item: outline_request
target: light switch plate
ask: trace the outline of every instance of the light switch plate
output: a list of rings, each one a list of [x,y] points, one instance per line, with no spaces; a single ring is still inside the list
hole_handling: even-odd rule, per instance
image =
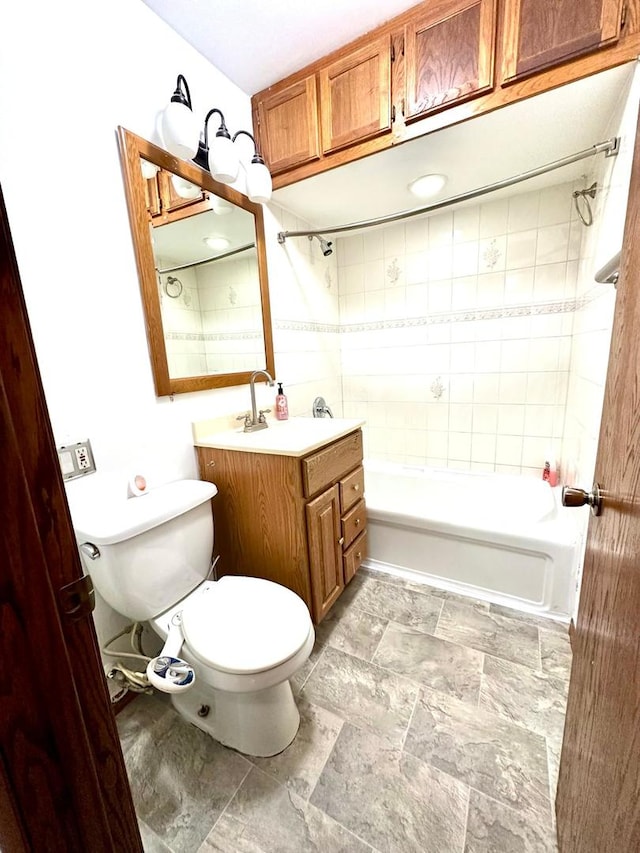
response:
[[[96,468],[90,441],[87,439],[74,444],[62,446],[57,449],[62,475],[64,480],[69,480],[95,472]]]

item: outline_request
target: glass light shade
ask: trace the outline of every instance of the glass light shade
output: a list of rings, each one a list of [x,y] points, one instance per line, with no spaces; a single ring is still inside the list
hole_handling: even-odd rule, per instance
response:
[[[176,175],[171,175],[171,181],[176,192],[179,197],[187,199],[194,199],[201,195],[202,191],[198,186]]]
[[[158,166],[142,158],[141,159],[141,169],[143,177],[146,180],[153,179],[159,170]]]
[[[420,177],[409,184],[408,188],[412,194],[422,199],[426,199],[437,195],[444,187],[448,180],[446,175],[440,174],[428,174]]]
[[[172,101],[167,106],[163,112],[161,119],[161,133],[165,149],[170,153],[181,159],[190,160],[196,155],[198,148],[199,130],[195,116],[191,109],[184,104]]]
[[[252,202],[261,203],[266,203],[271,199],[272,189],[272,181],[270,173],[267,167],[263,163],[251,162],[246,169],[246,182],[247,196]]]
[[[209,139],[209,153],[208,158],[209,170],[213,178],[222,183],[229,184],[234,182],[238,176],[239,166],[239,160],[236,148],[230,138],[221,135],[217,135]]]
[[[211,208],[214,213],[219,216],[228,215],[232,213],[234,208],[233,205],[215,195],[210,194],[209,199]]]
[[[208,247],[215,251],[222,251],[230,247],[230,242],[227,238],[218,236],[209,236],[209,237],[202,238]]]

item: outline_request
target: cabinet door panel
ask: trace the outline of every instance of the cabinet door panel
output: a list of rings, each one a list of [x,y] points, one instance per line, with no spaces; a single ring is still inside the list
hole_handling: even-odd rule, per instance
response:
[[[436,4],[429,14],[405,26],[406,104],[406,119],[415,119],[435,110],[480,94],[493,86],[493,52],[495,36],[495,0],[458,0]]]
[[[272,173],[274,174],[318,158],[319,154],[316,83],[315,76],[313,75],[283,89],[277,90],[261,99],[258,104],[259,134],[263,155]]]
[[[621,0],[559,0],[550,4],[547,0],[507,0],[505,12],[505,58],[504,79],[508,80],[542,69],[595,49],[607,42],[617,39],[619,34],[621,10]]]
[[[391,129],[390,90],[390,37],[386,35],[334,62],[319,72],[321,103],[322,146],[325,153],[339,149],[375,136]]]
[[[307,505],[307,520],[311,582],[311,586],[315,623],[319,623],[339,596],[344,586],[342,566],[342,549],[340,539],[340,517],[339,490],[337,484]]]

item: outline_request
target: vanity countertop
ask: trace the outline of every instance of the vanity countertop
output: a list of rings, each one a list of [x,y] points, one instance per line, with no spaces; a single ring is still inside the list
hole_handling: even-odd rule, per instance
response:
[[[285,421],[269,421],[269,428],[246,434],[241,427],[232,430],[212,431],[208,421],[193,424],[194,446],[238,451],[302,457],[322,446],[346,435],[361,427],[366,422],[361,419],[293,417]]]

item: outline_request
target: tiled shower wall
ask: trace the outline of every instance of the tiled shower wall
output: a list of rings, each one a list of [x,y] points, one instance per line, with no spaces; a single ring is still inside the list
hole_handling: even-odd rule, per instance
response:
[[[572,205],[572,182],[467,207],[338,240],[344,414],[367,418],[366,451],[370,458],[461,469],[539,474],[548,456],[560,457],[564,428],[577,279],[583,226],[578,220]]]

